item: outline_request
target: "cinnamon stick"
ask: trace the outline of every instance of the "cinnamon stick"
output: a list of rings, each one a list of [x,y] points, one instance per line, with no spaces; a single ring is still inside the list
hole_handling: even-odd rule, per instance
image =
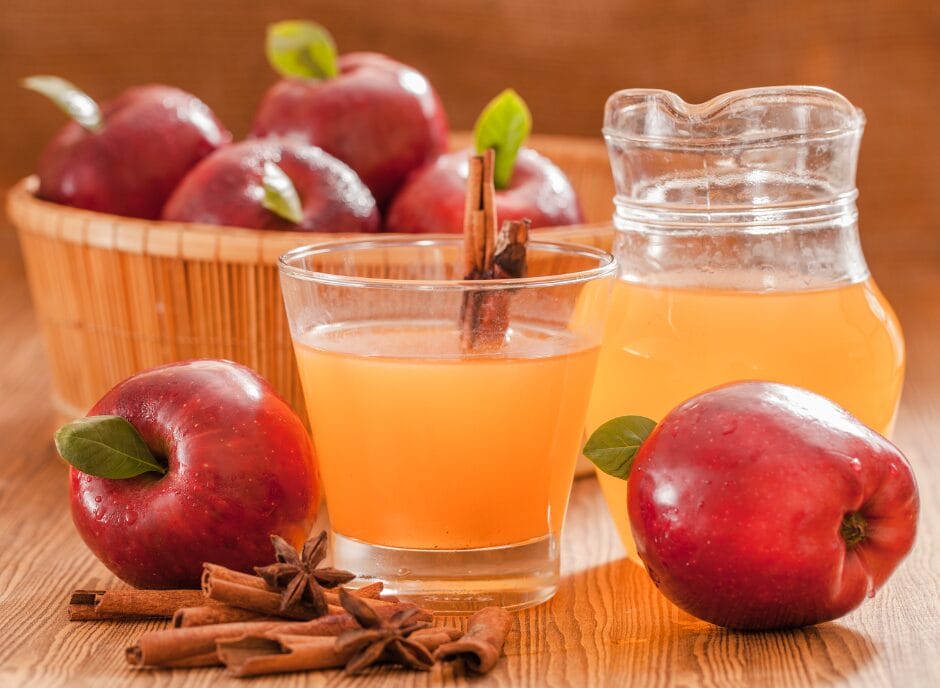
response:
[[[216,652],[217,641],[248,636],[256,636],[272,631],[295,635],[320,636],[338,636],[344,632],[358,627],[352,616],[345,612],[338,614],[331,614],[307,622],[278,620],[241,622],[177,628],[150,632],[142,634],[136,644],[127,648],[125,658],[131,665],[141,667],[161,667],[180,666],[179,662]],[[376,605],[375,610],[379,617],[385,619],[402,610],[414,607],[411,603]],[[428,620],[433,618],[429,611],[422,610],[421,618]]]
[[[464,223],[464,280],[479,280],[519,278],[526,275],[526,247],[530,225],[528,220],[506,221],[497,233],[496,226],[495,188],[493,178],[495,155],[491,148],[482,155],[470,157]],[[461,346],[464,352],[498,349],[503,342],[509,323],[509,292],[505,290],[480,290],[464,292],[460,316]]]
[[[161,618],[171,618],[179,607],[205,605],[205,597],[200,590],[140,590],[131,588],[119,590],[76,590],[71,593],[68,608],[69,621],[106,620],[131,620]]]
[[[344,653],[336,649],[336,639],[332,637],[311,637],[281,634],[270,636],[251,636],[219,641],[216,655],[231,675],[245,677],[269,674],[343,667],[353,653],[348,651]]]
[[[285,621],[273,621],[269,622],[247,622],[211,625],[148,632],[141,635],[136,644],[126,648],[125,657],[129,664],[139,667],[167,667],[177,665],[182,661],[196,657],[215,653],[216,643],[219,639],[238,637],[251,633],[261,633],[279,625],[284,625]]]
[[[176,610],[172,617],[171,625],[175,628],[180,628],[247,621],[279,621],[283,619],[264,616],[256,612],[224,604],[209,601],[212,605],[205,605],[194,607],[184,607]]]
[[[343,667],[355,652],[337,647],[336,638],[302,636],[273,631],[258,635],[219,641],[217,652],[220,659],[232,675],[240,677]],[[457,629],[442,627],[433,627],[413,632],[408,638],[421,644],[432,654],[438,647],[456,639],[461,634]]]
[[[216,652],[211,652],[205,654],[186,657],[179,660],[168,662],[164,668],[192,668],[216,666],[220,663]]]
[[[434,656],[437,661],[455,661],[472,673],[479,674],[487,673],[495,667],[501,655],[503,646],[511,626],[511,617],[507,611],[499,607],[486,607],[477,612],[469,619],[467,632],[458,640],[444,644],[437,648]]]

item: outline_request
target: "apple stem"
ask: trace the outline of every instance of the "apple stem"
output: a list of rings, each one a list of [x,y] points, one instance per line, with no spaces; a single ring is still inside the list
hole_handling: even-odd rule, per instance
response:
[[[286,173],[276,164],[267,160],[264,164],[262,183],[264,190],[264,195],[262,201],[263,206],[278,216],[294,224],[299,224],[303,218],[303,211],[301,202],[295,186]]]
[[[859,512],[850,512],[845,515],[840,528],[840,534],[846,543],[847,548],[851,549],[867,538],[867,521]]]
[[[71,118],[87,130],[91,132],[99,132],[103,125],[103,119],[101,111],[97,103],[90,96],[70,82],[59,77],[47,75],[37,75],[25,78],[21,81],[21,85],[25,88],[44,95]]]

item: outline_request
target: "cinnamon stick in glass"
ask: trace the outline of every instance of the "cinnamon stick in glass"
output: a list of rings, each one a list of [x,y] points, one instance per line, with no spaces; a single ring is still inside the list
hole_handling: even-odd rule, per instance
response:
[[[71,593],[68,608],[69,621],[106,620],[132,620],[162,618],[171,618],[177,609],[188,606],[206,605],[205,598],[201,590],[141,590],[130,588],[118,590],[76,590]]]
[[[499,661],[506,638],[511,627],[511,616],[506,610],[499,607],[486,607],[473,614],[468,623],[468,630],[461,638],[438,647],[434,655],[436,661],[453,661],[463,665],[465,669],[474,674],[483,674],[493,669]]]
[[[500,230],[496,232],[496,216],[494,175],[495,153],[489,148],[484,154],[470,157],[464,223],[464,280],[479,280],[518,278],[526,276],[526,247],[530,224],[528,220],[504,222]],[[461,345],[464,352],[483,351],[498,349],[502,344],[509,325],[509,292],[505,290],[482,290],[464,292],[460,315]]]

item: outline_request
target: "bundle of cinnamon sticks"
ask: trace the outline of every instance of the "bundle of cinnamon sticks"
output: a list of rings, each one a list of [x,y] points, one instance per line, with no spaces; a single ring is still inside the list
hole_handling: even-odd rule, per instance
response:
[[[308,596],[298,595],[291,605],[284,604],[292,576],[285,580],[285,589],[275,589],[262,577],[207,563],[204,567],[201,590],[77,590],[71,595],[68,612],[71,621],[110,620],[171,619],[170,628],[145,633],[125,652],[126,661],[134,667],[169,668],[200,667],[222,665],[235,677],[345,667],[348,673],[357,673],[375,664],[394,664],[427,671],[437,662],[455,662],[471,673],[488,673],[497,663],[512,622],[507,611],[488,607],[471,617],[465,634],[456,628],[434,625],[431,612],[383,593],[381,581],[353,589],[339,586],[318,590],[326,604],[325,612],[318,615]],[[300,570],[311,587],[324,578],[318,573],[345,574],[315,567]],[[277,566],[284,565],[279,553]]]

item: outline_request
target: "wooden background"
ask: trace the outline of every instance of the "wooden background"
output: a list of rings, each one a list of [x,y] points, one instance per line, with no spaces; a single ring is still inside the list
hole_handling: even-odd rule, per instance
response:
[[[863,236],[898,235],[926,227],[940,231],[940,181],[940,2],[932,0],[404,0],[387,2],[359,0],[222,0],[135,2],[124,0],[3,0],[0,4],[0,188],[31,171],[43,143],[64,120],[49,103],[16,87],[17,79],[32,73],[56,73],[77,82],[97,98],[106,98],[135,83],[158,81],[178,85],[204,98],[236,134],[244,134],[263,89],[275,80],[263,57],[264,25],[279,18],[315,18],[333,30],[341,50],[371,49],[386,52],[425,71],[441,94],[454,126],[467,128],[488,98],[507,85],[515,86],[528,100],[539,132],[598,135],[604,98],[621,87],[659,87],[674,90],[690,101],[701,101],[728,90],[769,84],[810,83],[836,88],[865,110],[868,118],[860,171]]]

